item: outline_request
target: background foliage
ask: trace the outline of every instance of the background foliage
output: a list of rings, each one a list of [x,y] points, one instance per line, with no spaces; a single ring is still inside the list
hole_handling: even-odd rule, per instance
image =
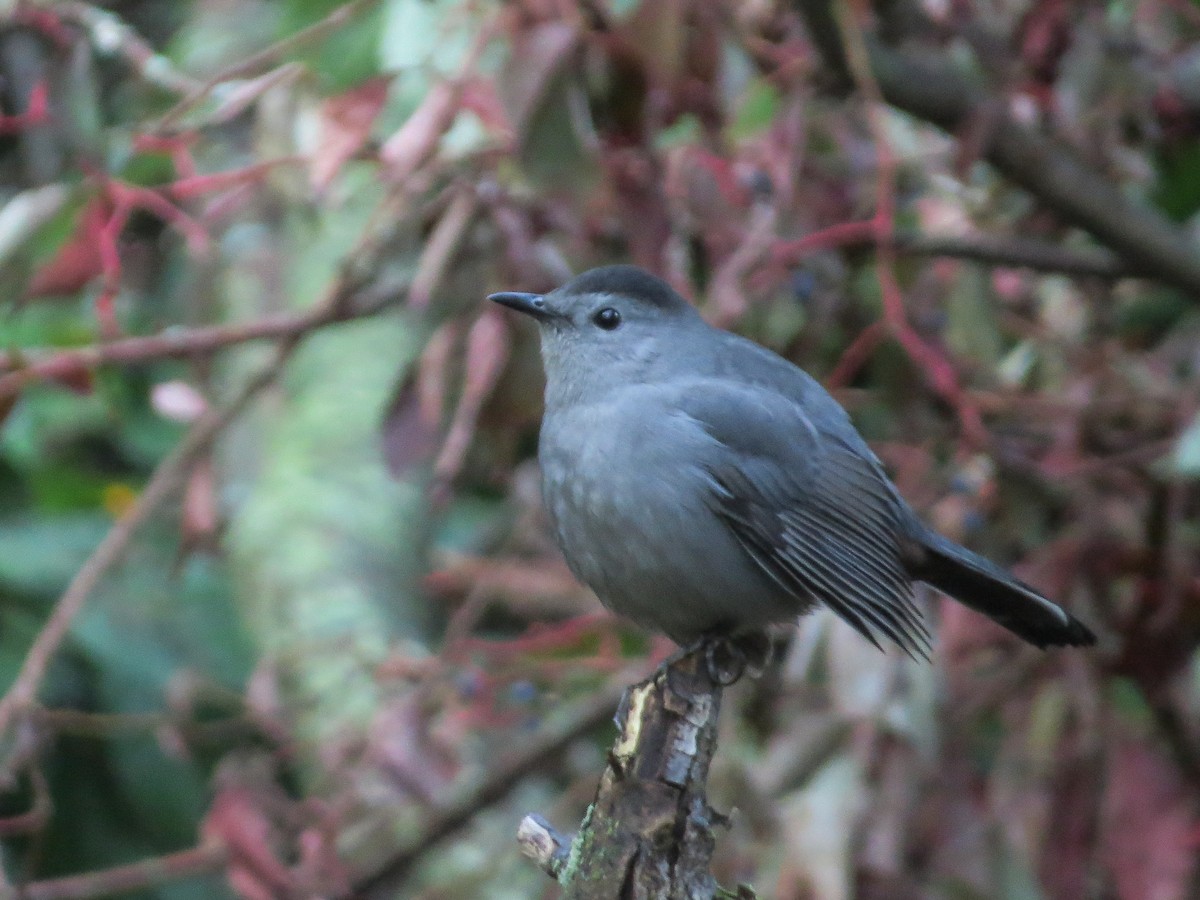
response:
[[[966,610],[929,596],[939,636],[931,665],[879,653],[824,614],[804,619],[765,678],[740,685],[726,711],[713,795],[735,814],[718,851],[723,883],[751,882],[762,897],[1165,898],[1196,896],[1200,837],[1200,266],[1195,225],[1200,202],[1200,7],[1185,0],[786,3],[781,0],[357,0],[0,3],[0,794],[0,896],[51,897],[553,896],[556,888],[515,853],[514,824],[532,809],[569,828],[591,798],[619,692],[669,647],[606,614],[568,575],[545,532],[533,459],[541,389],[534,334],[480,299],[495,289],[545,290],[590,265],[630,260],[664,275],[712,318],[782,352],[834,388],[915,506],[944,532],[990,554],[1071,607],[1102,635],[1096,651],[1035,652]]]

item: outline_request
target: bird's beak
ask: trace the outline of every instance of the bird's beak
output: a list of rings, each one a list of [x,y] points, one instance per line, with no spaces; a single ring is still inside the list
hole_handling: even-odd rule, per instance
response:
[[[544,296],[539,294],[515,292],[503,292],[489,295],[487,299],[522,313],[527,314],[540,321],[544,321],[554,317],[554,313],[546,305]]]

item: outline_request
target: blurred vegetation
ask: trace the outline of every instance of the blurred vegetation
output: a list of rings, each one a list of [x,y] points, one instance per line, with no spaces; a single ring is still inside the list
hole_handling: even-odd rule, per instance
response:
[[[666,277],[712,318],[781,352],[833,387],[915,506],[944,532],[997,558],[1071,608],[1102,636],[1096,651],[1034,652],[963,608],[928,597],[939,635],[931,665],[879,653],[826,615],[804,619],[765,678],[738,686],[726,709],[713,798],[736,812],[719,848],[719,879],[777,898],[1180,898],[1200,895],[1200,282],[1193,265],[1200,198],[1200,5],[1183,0],[1035,0],[974,4],[688,0],[235,0],[54,2],[0,3],[0,771],[0,897],[438,897],[551,897],[556,888],[515,850],[515,823],[533,809],[570,828],[588,803],[610,739],[614,697],[667,650],[665,643],[607,616],[566,571],[545,530],[533,461],[541,388],[534,333],[481,301],[499,289],[545,290],[591,265],[631,260]]]

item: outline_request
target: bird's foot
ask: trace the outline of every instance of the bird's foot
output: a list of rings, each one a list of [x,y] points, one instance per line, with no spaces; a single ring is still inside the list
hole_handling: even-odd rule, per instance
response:
[[[732,636],[721,634],[709,634],[683,647],[660,664],[658,672],[663,672],[682,659],[695,654],[702,654],[706,671],[712,681],[719,686],[726,687],[735,683],[747,674],[755,678],[760,677],[772,659],[774,647],[770,634],[764,631],[751,631]]]
[[[768,632],[759,630],[742,633],[735,636],[724,636],[710,639],[704,647],[705,661],[710,677],[718,684],[727,687],[746,675],[755,678],[760,678],[773,657],[774,645]]]

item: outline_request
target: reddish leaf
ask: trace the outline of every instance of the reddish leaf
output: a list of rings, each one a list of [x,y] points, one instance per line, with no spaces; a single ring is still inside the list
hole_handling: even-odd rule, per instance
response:
[[[373,78],[350,90],[326,100],[321,107],[321,132],[317,148],[311,160],[310,179],[314,189],[320,192],[326,189],[343,165],[361,149],[369,137],[371,129],[386,100],[391,78],[381,76]]]
[[[383,455],[393,477],[403,478],[413,467],[432,460],[439,443],[445,404],[445,371],[455,336],[453,325],[446,325],[434,332],[427,344],[418,366],[407,374],[383,422],[382,431]]]
[[[194,466],[187,480],[184,495],[181,520],[182,542],[185,547],[197,547],[210,546],[214,543],[218,528],[219,517],[216,482],[211,458],[205,457]]]
[[[473,112],[488,130],[502,136],[507,140],[511,140],[514,130],[499,96],[495,82],[482,78],[471,78],[463,83],[461,102],[462,108]]]
[[[101,250],[102,233],[112,212],[109,203],[100,199],[94,199],[82,210],[73,234],[59,249],[52,259],[39,268],[30,281],[26,296],[32,298],[75,294],[103,271],[103,260]]]
[[[461,89],[459,85],[440,81],[430,89],[422,103],[397,131],[385,141],[380,151],[380,157],[386,168],[388,177],[397,182],[402,182],[413,174],[434,152],[443,134],[449,129],[459,109]]]
[[[228,878],[235,891],[246,900],[266,900],[281,896],[291,896],[294,879],[276,854],[275,845],[277,837],[269,817],[260,806],[264,798],[242,785],[221,788],[216,795],[202,825],[202,834],[208,840],[219,842],[229,850]]]

